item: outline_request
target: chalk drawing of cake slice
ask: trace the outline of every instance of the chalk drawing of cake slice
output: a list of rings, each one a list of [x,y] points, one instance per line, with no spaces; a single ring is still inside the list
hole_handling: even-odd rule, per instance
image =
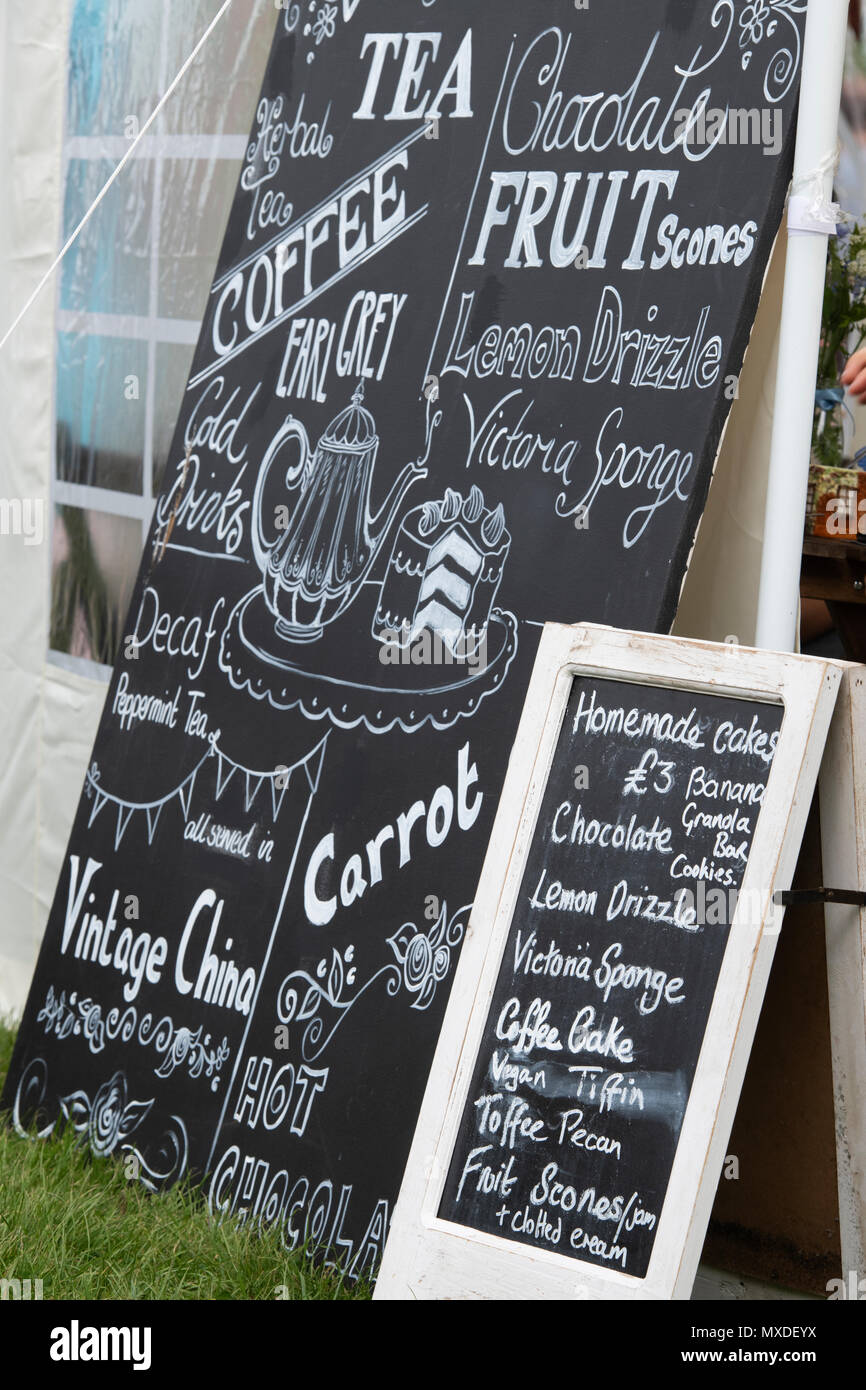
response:
[[[372,627],[375,639],[408,645],[425,629],[437,635],[455,655],[468,656],[484,634],[501,580],[511,543],[502,505],[487,510],[481,489],[475,484],[465,499],[458,491],[448,488],[443,499],[422,504],[407,514],[397,532]]]

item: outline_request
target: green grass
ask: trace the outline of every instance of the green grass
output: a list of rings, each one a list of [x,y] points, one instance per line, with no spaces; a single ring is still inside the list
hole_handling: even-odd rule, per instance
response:
[[[125,1178],[122,1163],[113,1159],[96,1159],[76,1145],[73,1129],[46,1141],[20,1138],[5,1121],[0,1123],[0,1278],[42,1279],[44,1299],[272,1300],[278,1297],[303,1300],[369,1299],[370,1287],[345,1281],[335,1272],[316,1266],[305,1251],[287,1254],[273,1232],[254,1233],[227,1222],[215,1224],[195,1194],[181,1185],[155,1197]],[[0,1020],[0,1086],[9,1066],[15,1031]]]

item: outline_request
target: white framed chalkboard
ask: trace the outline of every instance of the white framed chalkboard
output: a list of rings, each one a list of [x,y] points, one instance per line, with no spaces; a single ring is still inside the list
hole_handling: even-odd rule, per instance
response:
[[[322,1245],[351,1277],[379,1264],[544,621],[588,620],[666,632],[673,619],[791,179],[805,14],[801,1],[776,5],[778,25],[760,24],[733,0],[543,0],[350,0],[310,7],[294,2],[275,9],[272,47],[128,615],[1,1102],[20,1129],[73,1125],[95,1153],[132,1154],[148,1187],[199,1178],[212,1217],[271,1225],[286,1246]]]
[[[840,669],[819,660],[597,627],[547,625],[544,631],[378,1281],[376,1298],[660,1299],[689,1298],[783,913],[773,902],[774,890],[789,887],[840,681]]]

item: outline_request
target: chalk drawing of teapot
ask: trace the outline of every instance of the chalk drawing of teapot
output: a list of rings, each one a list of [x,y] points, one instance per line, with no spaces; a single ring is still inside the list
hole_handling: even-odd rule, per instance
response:
[[[429,427],[425,457],[403,468],[377,512],[371,515],[370,492],[379,442],[373,417],[363,405],[364,387],[360,382],[348,406],[331,422],[312,451],[305,426],[290,414],[271,442],[260,467],[252,508],[252,541],[256,561],[262,573],[264,598],[275,619],[276,633],[287,641],[306,642],[319,639],[325,626],[344,613],[359,593],[375,561],[408,488],[427,473],[431,431]],[[263,532],[263,499],[268,476],[284,446],[293,439],[300,447],[300,460],[285,470],[285,483],[297,496],[286,526],[270,545]]]

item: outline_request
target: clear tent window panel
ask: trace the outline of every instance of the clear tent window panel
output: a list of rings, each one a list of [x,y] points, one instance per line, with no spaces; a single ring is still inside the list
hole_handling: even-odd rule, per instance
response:
[[[74,0],[69,29],[60,241],[63,245],[93,204],[117,164],[135,143],[131,159],[89,218],[61,265],[57,280],[53,490],[54,526],[51,566],[49,659],[91,675],[105,675],[117,656],[119,638],[182,397],[217,254],[252,121],[277,11],[254,0],[235,0],[173,92],[155,124],[137,141],[144,123],[221,7],[217,0]]]

